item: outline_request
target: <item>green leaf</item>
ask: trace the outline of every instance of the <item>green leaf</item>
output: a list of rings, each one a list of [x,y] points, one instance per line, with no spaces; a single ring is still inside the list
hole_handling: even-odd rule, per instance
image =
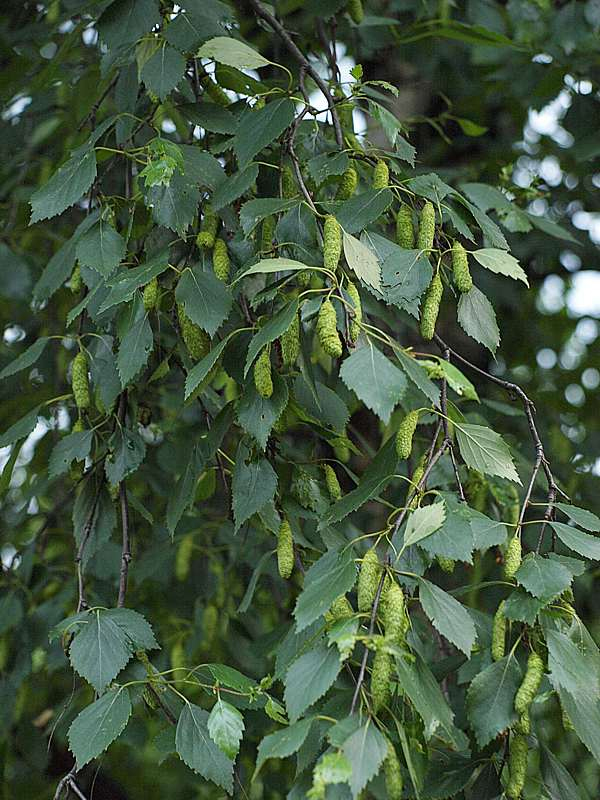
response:
[[[508,597],[505,602],[504,614],[507,619],[524,622],[530,625],[534,624],[540,610],[545,606],[545,602],[535,598],[523,589],[515,589]]]
[[[148,91],[156,95],[159,99],[164,100],[183,78],[186,64],[184,57],[175,49],[163,41],[154,54],[145,62],[140,75]]]
[[[185,174],[174,173],[168,185],[161,184],[144,187],[146,205],[152,210],[152,216],[157,223],[176,232],[182,237],[184,237],[196,214],[200,197],[198,186],[190,183]]]
[[[298,376],[294,382],[293,395],[298,404],[311,416],[315,422],[328,426],[341,433],[344,433],[349,416],[349,409],[337,393],[333,391],[319,381],[315,381],[314,394],[308,383],[302,376]]]
[[[313,721],[312,718],[301,720],[285,728],[268,735],[263,738],[258,747],[257,761],[255,774],[258,772],[265,761],[271,758],[285,758],[298,751],[306,739]]]
[[[344,360],[340,370],[340,376],[348,388],[353,391],[361,401],[387,424],[394,408],[406,391],[407,383],[406,377],[392,362],[370,343],[357,350]]]
[[[244,723],[242,715],[237,709],[219,697],[212,709],[207,721],[207,726],[210,736],[222,752],[230,759],[235,759],[239,749],[244,729]]]
[[[39,412],[41,407],[38,405],[10,427],[0,436],[0,448],[3,448],[19,440],[27,437],[33,431],[37,424]]]
[[[190,396],[205,378],[216,363],[230,340],[230,335],[221,341],[202,359],[190,370],[186,378],[185,389],[185,399],[187,400]]]
[[[239,671],[225,664],[220,664],[210,663],[205,665],[210,672],[214,680],[222,685],[240,692],[248,692],[256,688],[256,683]]]
[[[238,159],[239,166],[243,168],[251,161],[254,156],[274,141],[294,121],[295,111],[294,103],[289,98],[281,98],[267,103],[261,108],[256,110],[248,106],[240,117],[236,134],[233,140],[233,148]]]
[[[175,294],[177,301],[184,305],[186,315],[209,334],[212,337],[228,316],[232,307],[232,299],[230,291],[213,273],[203,271],[198,267],[184,270],[178,282]]]
[[[114,740],[118,738],[127,724],[132,712],[132,708],[128,690],[122,686],[111,690],[80,712],[71,725],[68,732],[69,748],[75,757],[77,769],[81,769],[86,764],[104,752]]]
[[[0,372],[0,381],[19,372],[35,364],[44,351],[46,346],[49,341],[49,337],[40,337],[22,353],[18,357],[7,364]]]
[[[241,208],[240,213],[240,223],[246,237],[249,237],[256,226],[266,218],[270,216],[290,209],[298,205],[298,200],[292,199],[270,198],[261,198],[247,201]]]
[[[150,650],[159,648],[157,643],[151,626],[142,614],[131,609],[125,608],[115,608],[104,611],[102,618],[116,624],[125,634],[129,640],[133,650],[137,649]]]
[[[403,549],[418,542],[431,535],[443,525],[446,517],[446,508],[444,502],[438,502],[431,505],[415,509],[409,516],[404,533],[403,542]]]
[[[478,394],[473,385],[457,367],[446,360],[439,358],[436,363],[442,371],[450,388],[458,394],[466,399],[479,400]]]
[[[440,391],[436,384],[429,378],[425,369],[420,363],[419,360],[401,350],[395,350],[394,353],[399,362],[402,369],[408,377],[417,387],[434,405],[438,405],[440,400]]]
[[[144,309],[142,301],[138,297],[138,302],[131,304],[120,332],[120,345],[116,360],[117,367],[122,387],[125,388],[147,363],[154,346],[153,333],[148,318],[148,314]]]
[[[93,431],[87,429],[86,431],[76,432],[67,435],[54,447],[50,456],[48,468],[48,475],[51,480],[66,472],[69,468],[73,461],[83,461],[89,454],[93,438]]]
[[[485,268],[495,273],[504,275],[524,282],[526,286],[530,286],[526,274],[519,264],[518,260],[504,250],[492,248],[486,248],[477,250],[472,252],[473,257]]]
[[[114,0],[102,14],[97,24],[98,29],[101,39],[113,51],[136,42],[141,36],[161,22],[157,0]]]
[[[232,505],[236,531],[255,513],[261,510],[274,497],[277,486],[277,476],[268,460],[263,458],[255,462],[246,463],[243,454],[243,448],[239,448],[236,458],[236,464],[233,472],[232,485]]]
[[[332,175],[342,175],[349,165],[350,161],[346,152],[338,152],[336,153],[322,153],[310,159],[307,163],[307,169],[314,182],[319,185]]]
[[[447,798],[460,797],[461,792],[470,780],[477,767],[477,761],[473,761],[470,757],[457,753],[442,751],[433,755],[430,761],[423,788],[423,795],[430,800],[443,800]]]
[[[305,576],[303,589],[299,596],[293,613],[296,620],[296,631],[301,632],[326,612],[335,600],[352,589],[357,576],[352,552],[349,548],[340,552],[331,549],[322,556],[310,567]]]
[[[467,465],[471,468],[490,475],[496,475],[521,484],[519,477],[515,469],[510,450],[500,435],[486,426],[463,423],[455,423],[455,428],[461,455]]]
[[[208,58],[238,69],[256,69],[268,65],[272,63],[265,58],[258,52],[239,40],[227,37],[215,37],[202,45],[197,54],[198,57]]]
[[[555,503],[556,507],[562,511],[578,525],[590,531],[596,532],[600,532],[600,518],[588,510],[567,504],[563,503]]]
[[[206,461],[203,449],[195,442],[192,447],[184,469],[178,479],[173,490],[169,493],[166,516],[167,528],[172,538],[174,536],[177,526],[183,515],[194,499],[197,481],[204,468]]]
[[[403,302],[417,298],[425,291],[431,281],[433,271],[427,254],[420,250],[406,250],[396,246],[385,258],[382,264],[382,279],[387,300],[391,303],[402,306]]]
[[[138,288],[144,286],[168,268],[169,250],[165,248],[141,266],[126,270],[120,271],[110,283],[111,288],[108,296],[100,307],[99,312],[101,313],[116,305],[130,300]]]
[[[98,610],[91,612],[73,640],[69,653],[71,663],[76,672],[91,684],[98,693],[102,692],[114,679],[130,660],[133,650],[132,644],[125,631],[105,612]]]
[[[581,800],[581,794],[575,782],[567,770],[554,754],[541,742],[540,757],[540,765],[543,784],[548,796],[548,800]]]
[[[251,368],[254,361],[264,346],[272,342],[288,330],[293,320],[298,312],[298,300],[295,299],[276,313],[258,332],[252,339],[249,346],[244,371],[244,377],[246,377]]]
[[[122,236],[105,220],[100,218],[96,224],[80,237],[76,245],[76,256],[80,263],[96,270],[105,278],[109,278],[126,255],[126,243]]]
[[[480,748],[484,747],[498,735],[516,722],[518,716],[514,710],[514,699],[521,682],[522,674],[517,661],[511,654],[488,666],[473,679],[467,692],[467,714]]]
[[[208,712],[193,704],[186,702],[178,720],[176,731],[176,751],[185,764],[204,778],[211,781],[231,794],[233,790],[233,762],[224,754],[210,737],[208,726]]]
[[[581,694],[574,696],[560,687],[558,689],[561,705],[571,721],[579,738],[594,757],[596,762],[600,763],[600,701],[591,699],[585,695]]]
[[[83,570],[92,556],[107,543],[116,525],[116,518],[115,507],[106,489],[98,486],[96,481],[91,475],[84,483],[75,501],[73,508],[73,530],[76,546],[79,550],[85,535],[86,539],[82,555],[81,564]]]
[[[475,539],[472,525],[473,515],[472,511],[466,504],[458,502],[454,495],[447,493],[443,495],[446,505],[446,518],[442,527],[422,541],[420,545],[429,555],[434,556],[438,555],[468,563],[472,562],[472,552],[475,548]]]
[[[84,145],[74,152],[70,159],[41,187],[32,194],[30,201],[32,211],[30,220],[30,224],[58,215],[78,201],[91,186],[97,174],[96,153],[91,147]]]
[[[211,197],[211,205],[216,212],[227,205],[231,204],[247,191],[255,182],[257,178],[259,169],[258,165],[253,163],[248,165],[242,170],[226,177],[216,188]]]
[[[114,487],[129,475],[136,471],[144,459],[146,452],[146,446],[144,440],[138,432],[118,426],[109,441],[110,452],[105,462],[105,472],[108,480]]]
[[[273,393],[271,397],[267,398],[262,397],[257,391],[253,380],[248,382],[238,403],[237,412],[237,417],[240,424],[245,431],[255,438],[260,447],[264,450],[273,426],[287,405],[289,395],[286,381],[277,373],[273,373]]]
[[[342,751],[352,766],[352,776],[350,782],[353,797],[356,798],[369,781],[376,775],[387,754],[388,742],[372,721],[368,720],[345,740],[342,746]]]
[[[500,334],[493,307],[487,297],[474,285],[470,292],[461,294],[458,305],[458,321],[465,332],[474,339],[485,346],[494,354],[500,342]]]
[[[548,648],[548,666],[551,673],[551,681],[554,686],[559,686],[574,696],[584,697],[592,701],[600,699],[600,677],[598,653],[597,649],[586,649],[582,642],[577,643],[561,632],[556,630],[546,630],[546,640]]]
[[[381,290],[381,279],[380,266],[377,257],[372,250],[365,246],[362,242],[343,230],[343,244],[344,254],[348,265],[360,280],[377,291]]]
[[[475,123],[471,120],[463,118],[454,117],[454,121],[457,122],[464,134],[471,137],[477,137],[481,136],[487,132],[488,128]]]
[[[437,586],[420,577],[419,582],[419,598],[424,611],[436,629],[446,638],[462,651],[469,658],[474,644],[477,637],[475,627],[471,618],[465,607],[450,595]]]
[[[342,228],[350,235],[361,231],[370,224],[381,217],[393,201],[393,195],[389,189],[370,189],[365,192],[352,197],[335,210],[335,215]]]
[[[311,269],[306,264],[287,258],[272,258],[262,260],[253,265],[242,274],[235,279],[234,283],[250,275],[257,274],[262,274],[273,273],[283,271],[297,271]]]
[[[550,522],[551,526],[559,538],[567,547],[585,557],[595,560],[600,560],[600,538],[591,535],[583,532],[569,525],[558,522]]]
[[[228,109],[211,102],[201,102],[197,103],[191,103],[178,106],[178,110],[182,113],[185,118],[208,131],[223,134],[234,134],[237,126],[237,122],[236,118]],[[168,30],[173,26],[171,25]]]
[[[543,601],[548,602],[565,590],[572,583],[572,574],[567,568],[558,562],[531,552],[524,559],[515,576],[518,583],[533,595]]]
[[[320,643],[294,661],[287,672],[285,680],[285,690],[284,697],[288,714],[292,723],[297,721],[303,712],[327,692],[334,682],[341,668],[342,664],[337,648]]]

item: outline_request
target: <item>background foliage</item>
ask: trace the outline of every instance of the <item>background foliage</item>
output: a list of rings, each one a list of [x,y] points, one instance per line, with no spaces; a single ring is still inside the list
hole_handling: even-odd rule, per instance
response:
[[[599,560],[598,517],[553,501],[598,511],[598,289],[597,258],[598,2],[367,2],[362,19],[342,1],[258,3],[54,0],[2,10],[2,279],[1,498],[3,579],[0,600],[3,792],[8,797],[206,797],[394,797],[382,768],[391,742],[400,763],[405,797],[494,799],[510,786],[505,758],[518,721],[513,705],[529,652],[541,654],[546,674],[532,707],[526,798],[595,798],[599,787],[600,691],[594,561]],[[410,629],[394,638],[382,626],[386,603],[358,612],[355,582],[366,551],[372,547],[406,595]],[[436,206],[437,239],[431,257],[396,247],[394,218],[403,201],[415,225],[427,200]],[[419,302],[439,263],[445,286],[435,342],[423,342],[417,322]],[[460,298],[452,282],[448,248],[457,237],[469,251],[494,250],[469,260],[476,289]],[[344,355],[331,359],[315,332],[320,304],[331,295]],[[331,213],[344,228],[343,255],[335,272],[323,273],[323,221]],[[398,460],[393,437],[406,412],[422,408],[410,459]],[[291,578],[281,579],[275,552],[282,519],[289,519],[295,550]],[[492,618],[502,600],[509,621],[506,656],[491,661]],[[79,415],[73,392],[85,395],[85,378],[72,381],[72,360],[81,347],[89,368],[90,406]],[[503,578],[506,541],[521,532],[525,559],[514,579]],[[195,241],[210,204],[219,216],[220,253]],[[269,343],[273,394],[262,398],[252,364]],[[280,341],[300,311],[301,353],[286,364]],[[377,709],[381,683],[370,676],[377,657],[389,665],[393,694]],[[409,482],[426,453],[437,459],[413,503]],[[349,201],[336,200],[341,175],[353,163],[359,186]],[[354,615],[336,623],[323,614],[346,592]],[[350,279],[360,291],[363,323],[355,339]],[[389,188],[372,188],[377,159],[390,168]],[[331,497],[323,464],[332,466],[345,496]],[[519,526],[510,486],[518,486],[524,525]],[[158,278],[156,303],[142,289]],[[564,730],[561,704],[575,730]]]

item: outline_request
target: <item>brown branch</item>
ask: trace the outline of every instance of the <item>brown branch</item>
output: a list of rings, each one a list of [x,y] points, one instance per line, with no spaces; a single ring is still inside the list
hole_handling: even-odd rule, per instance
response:
[[[119,484],[119,498],[121,514],[122,540],[121,565],[120,571],[117,607],[122,607],[125,603],[127,588],[129,568],[131,559],[130,522],[129,507],[126,487],[126,483],[123,479]],[[118,417],[120,425],[124,426],[127,408],[127,389],[121,393],[119,400]]]
[[[447,416],[447,379],[444,377],[441,384],[440,407],[442,414],[442,422],[445,439],[448,443],[448,448],[450,455],[458,491],[461,502],[466,502],[466,500],[459,472],[454,450],[454,445],[449,434],[449,428]],[[450,354],[447,349],[443,351],[444,360],[450,361]]]
[[[433,454],[429,456],[428,463],[421,478],[406,501],[406,505],[398,517],[394,527],[393,536],[397,533],[409,510],[412,501],[419,493],[424,486],[427,480],[436,463],[448,447],[450,441],[445,438],[439,448]],[[437,431],[434,437],[433,444],[437,438]],[[441,420],[438,426],[441,427]]]

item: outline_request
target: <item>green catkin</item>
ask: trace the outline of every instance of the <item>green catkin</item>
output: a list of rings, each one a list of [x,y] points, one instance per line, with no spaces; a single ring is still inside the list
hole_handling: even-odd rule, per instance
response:
[[[144,309],[148,312],[152,310],[157,306],[159,291],[158,279],[155,277],[144,287],[143,296],[143,301]]]
[[[340,443],[336,443],[333,447],[335,457],[342,463],[345,464],[349,462],[351,455],[350,449],[347,445]]]
[[[336,200],[342,201],[351,198],[355,193],[358,183],[358,174],[356,170],[353,166],[349,166],[344,172],[341,177],[335,197]]]
[[[514,727],[515,732],[526,736],[531,734],[531,722],[530,717],[529,710],[525,710],[520,716],[517,722]]]
[[[514,577],[521,564],[522,558],[522,549],[520,536],[514,534],[507,544],[504,559],[504,577],[508,580],[512,580]]]
[[[567,712],[561,706],[561,714],[562,724],[565,731],[574,731],[574,727],[572,722]]]
[[[273,388],[272,373],[270,355],[270,345],[266,345],[262,350],[255,362],[253,371],[255,387],[260,396],[266,399],[270,398],[273,393]]]
[[[368,550],[363,559],[358,579],[357,592],[358,607],[359,611],[364,612],[370,611],[375,600],[379,583],[381,577],[382,567],[376,552],[373,548]]]
[[[85,429],[84,423],[82,419],[78,418],[73,425],[72,430],[73,433],[83,432]]]
[[[526,673],[516,695],[514,707],[517,713],[521,714],[529,708],[540,686],[544,673],[544,663],[540,656],[533,651],[528,657]]]
[[[436,558],[438,564],[442,570],[444,572],[449,574],[453,573],[456,565],[456,563],[454,559],[447,557],[438,555]]]
[[[207,75],[201,79],[201,83],[205,91],[208,95],[216,104],[224,106],[230,106],[230,101],[224,90]]]
[[[79,351],[73,360],[72,367],[72,388],[75,401],[77,407],[80,411],[88,409],[90,405],[90,396],[88,376],[88,368],[87,357],[83,351]]]
[[[411,495],[419,484],[424,475],[427,456],[425,453],[420,459],[414,471],[411,479],[412,483],[407,490],[407,499]],[[410,503],[409,507],[412,511],[418,506],[420,497],[423,490],[422,488],[421,491],[414,496]]]
[[[362,320],[362,305],[360,295],[356,285],[352,282],[348,282],[347,290],[346,290],[352,304],[354,311],[354,315],[349,324],[349,338],[352,343],[356,342],[360,333],[360,327]]]
[[[194,546],[192,534],[188,534],[182,538],[182,539],[177,550],[175,562],[175,575],[178,581],[183,582],[188,578],[190,572],[191,562]]]
[[[281,170],[281,191],[283,199],[289,199],[293,198],[298,194],[296,181],[292,169],[289,165],[284,165]]]
[[[230,271],[230,261],[227,246],[224,240],[220,239],[216,239],[214,245],[212,256],[214,272],[217,278],[223,282],[228,282]]]
[[[382,160],[378,160],[373,171],[372,187],[377,190],[387,188],[389,184],[389,169],[387,163]]]
[[[499,661],[504,657],[505,653],[506,623],[506,618],[504,614],[505,601],[503,600],[499,605],[493,619],[492,628],[491,653],[493,661]]]
[[[278,534],[277,549],[278,572],[283,579],[288,579],[292,574],[294,563],[294,559],[293,540],[290,522],[284,519],[281,523]]]
[[[289,327],[279,338],[283,366],[290,367],[294,365],[300,352],[300,319],[297,313],[293,319]]]
[[[379,649],[374,656],[370,683],[373,707],[373,711],[375,715],[388,704],[391,696],[392,659],[389,653]]]
[[[77,263],[74,268],[71,275],[69,286],[70,289],[73,294],[77,294],[82,290],[83,284],[79,263]]]
[[[332,502],[336,502],[342,498],[342,491],[336,474],[332,466],[328,464],[324,464],[323,467],[327,489]]]
[[[299,286],[306,287],[310,285],[313,275],[312,270],[302,270],[297,273],[296,278]]]
[[[347,4],[346,9],[349,15],[352,20],[356,25],[360,25],[364,17],[364,11],[362,3],[362,0],[348,0]]]
[[[509,484],[507,491],[508,497],[505,506],[506,520],[508,524],[515,526],[518,524],[520,513],[520,499],[518,491],[514,484]]]
[[[199,248],[213,249],[215,243],[219,222],[219,218],[208,203],[204,208],[204,212],[200,231],[196,239],[196,243]]]
[[[392,743],[388,741],[388,747],[387,754],[384,761],[384,770],[385,784],[388,800],[401,800],[403,791],[403,779],[400,764],[394,747]]]
[[[398,643],[403,642],[407,629],[407,625],[404,594],[402,589],[396,582],[392,582],[386,591],[385,598],[383,618],[383,622],[386,638]]]
[[[413,224],[413,216],[411,207],[406,204],[402,204],[398,212],[396,219],[396,241],[399,246],[406,249],[414,249],[415,245],[415,236]]]
[[[192,360],[197,361],[204,357],[208,352],[210,348],[210,339],[207,334],[186,315],[183,304],[178,304],[177,309],[180,329],[183,340],[187,350]]]
[[[350,603],[346,596],[342,595],[333,602],[329,610],[325,614],[325,621],[330,625],[338,621],[350,618],[355,614]]]
[[[443,292],[443,286],[440,274],[436,273],[431,280],[424,299],[421,310],[420,329],[422,337],[428,342],[433,338]]]
[[[268,215],[263,221],[261,227],[261,235],[260,250],[263,255],[272,253],[273,249],[273,240],[275,232],[276,222],[276,217],[273,215]]]
[[[214,604],[208,604],[204,609],[202,619],[203,631],[204,637],[203,635],[202,645],[204,649],[208,649],[211,646],[218,628],[219,616],[219,612],[217,608]]]
[[[526,736],[518,734],[511,738],[508,761],[509,771],[509,781],[506,790],[506,796],[512,800],[518,800],[521,796],[525,783],[527,768],[528,745]]]
[[[487,484],[482,474],[475,470],[470,470],[468,479],[465,484],[464,489],[469,505],[477,511],[484,512],[486,503],[488,488]]]
[[[325,220],[323,234],[323,261],[325,269],[334,272],[338,265],[342,250],[342,232],[338,220],[332,215],[328,215]]]
[[[462,293],[467,293],[472,289],[473,283],[469,268],[467,252],[460,242],[454,242],[452,249],[452,262],[454,283],[457,289]]]
[[[178,639],[170,650],[170,661],[173,672],[171,678],[177,680],[181,680],[184,676],[184,670],[186,666],[186,660],[183,640]]]
[[[421,212],[419,223],[417,242],[417,246],[419,250],[424,250],[429,252],[433,247],[435,232],[435,210],[432,202],[426,202]]]
[[[410,457],[412,450],[414,434],[417,426],[419,415],[418,411],[413,410],[407,414],[399,425],[396,435],[396,451],[399,459],[405,460]]]
[[[316,330],[319,341],[324,352],[333,358],[339,358],[342,354],[343,349],[341,340],[337,330],[337,318],[334,306],[330,300],[325,300],[322,304],[318,314]]]

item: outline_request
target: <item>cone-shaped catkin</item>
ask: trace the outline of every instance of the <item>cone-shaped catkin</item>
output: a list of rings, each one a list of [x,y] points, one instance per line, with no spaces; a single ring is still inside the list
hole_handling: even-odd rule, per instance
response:
[[[350,618],[353,616],[354,612],[350,603],[345,595],[343,595],[335,600],[332,604],[330,608],[325,614],[325,620],[329,625],[341,620]]]
[[[347,4],[346,9],[350,17],[355,24],[358,25],[361,23],[364,17],[364,12],[362,2],[362,0],[348,0]]]
[[[382,566],[375,550],[370,548],[363,558],[358,579],[357,591],[358,607],[359,611],[364,612],[370,611],[373,605],[376,595],[382,571]]]
[[[181,541],[178,548],[175,561],[175,575],[178,581],[185,581],[189,575],[194,545],[192,535],[188,533]]]
[[[215,103],[224,106],[230,105],[230,101],[224,90],[208,76],[204,76],[201,80],[201,84],[208,95]]]
[[[283,165],[281,172],[281,190],[283,198],[288,199],[295,197],[298,193],[296,181],[292,170],[289,165]]]
[[[440,567],[444,572],[449,574],[453,573],[456,565],[456,563],[454,559],[447,557],[438,555],[436,558],[437,562]]]
[[[386,592],[383,617],[383,622],[386,638],[396,642],[403,642],[406,631],[406,623],[405,600],[402,588],[394,581],[389,586]]]
[[[469,268],[467,252],[460,242],[454,242],[452,249],[452,257],[453,277],[456,288],[462,293],[467,293],[472,289],[473,283]]]
[[[325,220],[324,224],[323,241],[323,255],[324,267],[331,271],[335,271],[339,262],[342,250],[342,232],[338,220],[332,215],[328,215]]]
[[[143,303],[145,311],[152,311],[156,306],[158,301],[159,291],[158,279],[155,277],[144,287],[143,296]]]
[[[263,255],[272,253],[273,248],[273,241],[276,224],[276,218],[274,215],[270,215],[263,220],[261,228],[261,235],[260,250]]]
[[[362,320],[362,305],[359,292],[356,286],[353,282],[349,282],[347,286],[347,293],[353,306],[354,316],[350,322],[349,329],[349,337],[352,343],[356,342],[360,333],[360,327]]]
[[[415,235],[414,231],[412,210],[410,206],[406,204],[402,204],[398,212],[396,219],[396,241],[399,246],[408,249],[414,249],[415,245]]]
[[[425,470],[425,466],[427,458],[425,453],[422,455],[414,471],[411,479],[412,483],[407,490],[407,499],[411,496],[423,477]],[[422,488],[412,499],[409,507],[413,510],[418,506],[420,496],[423,490]]]
[[[356,170],[353,166],[349,166],[343,173],[339,183],[335,198],[337,200],[346,200],[353,196],[356,190],[358,183],[358,174]]]
[[[403,779],[400,764],[394,747],[392,743],[388,741],[388,747],[387,754],[384,761],[384,770],[385,784],[388,800],[401,800],[403,789]]]
[[[433,247],[435,232],[435,210],[432,202],[426,202],[421,212],[419,223],[417,242],[417,246],[419,250],[423,250],[430,251]]]
[[[282,362],[285,367],[290,367],[294,365],[298,357],[300,350],[300,319],[297,313],[293,319],[288,329],[281,335],[279,339],[281,347]]]
[[[72,293],[77,294],[82,290],[83,284],[79,263],[77,263],[74,268],[72,272],[70,280],[69,287]]]
[[[533,651],[528,657],[526,673],[515,697],[515,710],[520,714],[528,710],[540,686],[544,673],[544,663],[540,656]]]
[[[374,168],[373,173],[372,185],[373,189],[380,189],[387,188],[389,184],[389,169],[387,163],[382,160],[378,160]]]
[[[186,666],[186,659],[183,641],[179,638],[173,646],[170,653],[170,659],[171,667],[174,671],[172,674],[171,679],[182,679],[184,676],[184,670]]]
[[[210,339],[207,334],[186,315],[183,304],[178,304],[177,307],[180,330],[186,348],[191,358],[196,361],[204,357],[208,352],[210,348]]]
[[[504,508],[507,523],[515,526],[518,524],[520,513],[520,497],[517,489],[512,483],[508,485],[507,494],[507,501]]]
[[[521,540],[518,535],[514,535],[509,541],[506,548],[504,559],[504,577],[509,580],[513,579],[521,564],[522,558],[522,551]]]
[[[214,245],[212,256],[214,272],[217,278],[223,282],[228,282],[230,271],[230,261],[226,243],[221,239],[216,239]]]
[[[436,273],[433,277],[426,293],[421,309],[420,329],[422,337],[429,342],[433,338],[443,292],[443,286],[440,274]]]
[[[374,714],[378,714],[389,702],[391,695],[392,661],[390,654],[379,649],[374,656],[371,677],[371,691]]]
[[[203,631],[204,637],[203,635],[202,645],[204,649],[208,649],[211,646],[218,628],[219,618],[219,612],[216,606],[212,604],[208,604],[204,609],[202,619]]]
[[[529,710],[527,710],[521,714],[517,722],[514,727],[515,732],[519,734],[526,735],[530,735],[531,731],[531,722],[530,717]]]
[[[325,480],[330,498],[332,502],[336,502],[342,498],[342,491],[336,474],[332,466],[324,463],[323,468]]]
[[[506,796],[512,800],[518,800],[521,796],[525,783],[527,768],[528,745],[526,736],[517,734],[511,738],[509,750],[508,767],[509,765],[509,780],[506,790]]]
[[[86,356],[84,352],[80,350],[73,360],[72,367],[72,389],[76,405],[79,410],[85,410],[89,408],[90,404],[90,396],[88,376],[88,365]]]
[[[412,450],[414,434],[417,426],[419,415],[419,411],[414,410],[407,413],[399,426],[396,435],[396,451],[399,459],[405,460],[410,457]]]
[[[294,561],[293,538],[290,523],[286,520],[282,520],[278,534],[277,551],[278,570],[281,578],[288,579],[293,571]]]
[[[469,470],[469,476],[464,487],[465,492],[469,505],[477,511],[484,512],[487,498],[488,486],[482,474],[475,470]]]
[[[80,418],[78,418],[73,425],[72,430],[73,433],[82,432],[85,430],[84,421]]]
[[[210,205],[206,204],[203,210],[203,217],[200,230],[196,239],[196,243],[199,248],[213,249],[219,224],[219,218]]]
[[[337,319],[335,309],[330,300],[325,300],[322,304],[318,314],[316,330],[319,341],[325,353],[329,355],[333,358],[339,358],[342,354],[343,349],[341,340],[337,330]]]
[[[498,661],[504,657],[505,653],[506,623],[506,618],[504,614],[505,601],[503,600],[499,605],[493,619],[492,629],[491,652],[493,660]]]
[[[273,392],[272,370],[270,356],[270,345],[266,345],[262,350],[255,362],[253,371],[255,387],[262,398],[268,398],[272,396]]]

